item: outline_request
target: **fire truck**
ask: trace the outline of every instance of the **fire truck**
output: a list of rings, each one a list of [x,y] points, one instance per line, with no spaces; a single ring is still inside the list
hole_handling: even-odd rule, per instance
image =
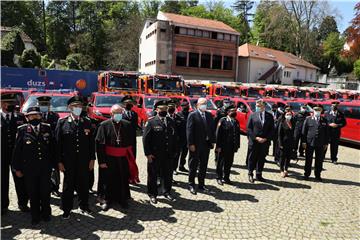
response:
[[[138,87],[139,93],[148,94],[163,94],[168,96],[175,95],[184,95],[185,87],[183,77],[179,75],[170,75],[160,74],[156,74],[154,75],[141,75],[139,78]]]
[[[125,95],[126,94],[138,93],[139,89],[138,81],[140,74],[141,73],[136,72],[114,71],[106,71],[104,72],[100,72],[98,76],[98,91],[101,92],[117,92],[121,93]]]
[[[199,95],[197,96],[209,95],[210,93],[210,87],[212,84],[212,82],[210,81],[192,80],[186,80],[185,83],[185,95],[190,96],[194,96]]]
[[[241,83],[224,83],[220,84],[212,84],[212,86],[210,86],[210,95],[214,96],[215,97],[219,96],[230,97],[240,97],[241,95]]]
[[[265,85],[261,84],[243,84],[243,86],[241,86],[241,96],[252,98],[257,98],[265,96]]]

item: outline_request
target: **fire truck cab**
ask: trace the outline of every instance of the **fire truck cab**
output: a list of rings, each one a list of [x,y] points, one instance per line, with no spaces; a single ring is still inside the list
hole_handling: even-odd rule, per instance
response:
[[[140,75],[140,73],[136,72],[114,71],[107,71],[99,73],[98,78],[98,91],[101,92],[119,92],[123,94],[128,94],[137,93],[139,88],[138,85],[138,79]]]
[[[157,74],[153,75],[143,75],[139,77],[139,93],[150,94],[155,94],[176,95],[184,95],[185,86],[184,83],[183,77],[179,75],[170,75],[160,74]]]

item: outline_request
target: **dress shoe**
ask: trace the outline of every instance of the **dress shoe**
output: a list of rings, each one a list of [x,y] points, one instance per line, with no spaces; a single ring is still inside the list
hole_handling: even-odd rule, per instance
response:
[[[150,197],[150,202],[153,204],[157,204],[157,198],[153,196]]]
[[[250,183],[254,183],[254,179],[252,175],[248,175],[248,179]]]
[[[6,213],[7,215],[8,209],[9,208],[3,208],[1,211],[1,216],[5,215]]]
[[[19,205],[18,207],[21,212],[29,212],[30,210],[30,208],[26,205]]]
[[[322,178],[319,176],[315,178],[317,181],[322,182]]]
[[[199,186],[198,189],[199,191],[204,192],[209,192],[209,189],[207,187],[203,186]]]
[[[62,216],[63,219],[66,220],[70,218],[70,212],[64,212]]]
[[[32,219],[31,221],[31,225],[34,226],[38,225],[40,222],[40,220],[38,219]]]
[[[191,194],[196,195],[197,193],[194,187],[193,186],[189,186],[189,190]]]
[[[223,182],[224,183],[229,185],[233,185],[233,182],[229,179],[224,179]]]
[[[305,156],[302,152],[299,156],[299,157],[303,157],[304,159]]]
[[[256,180],[261,182],[265,182],[266,181],[262,176],[258,175],[257,177],[256,175]]]
[[[217,179],[217,183],[222,186],[223,184],[222,180],[221,179]]]
[[[303,180],[309,180],[309,177],[307,176],[303,176]]]
[[[172,202],[173,201],[175,201],[175,198],[170,195],[172,194],[166,194],[163,196],[167,199]]]
[[[92,210],[88,207],[82,207],[84,208],[80,208],[82,213],[85,213],[91,215],[92,214]]]
[[[58,190],[54,190],[53,192],[52,190],[52,194],[57,197],[60,197],[61,195],[59,191]]]
[[[180,166],[179,169],[179,171],[184,172],[189,172],[184,166]]]
[[[51,220],[51,216],[49,215],[45,216],[42,216],[42,220],[45,222],[50,222]]]
[[[101,206],[102,211],[108,211],[110,207],[108,203],[103,203]]]

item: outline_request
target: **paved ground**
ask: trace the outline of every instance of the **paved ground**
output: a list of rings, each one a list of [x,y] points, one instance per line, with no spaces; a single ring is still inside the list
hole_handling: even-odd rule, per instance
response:
[[[16,197],[13,185],[11,187],[11,205],[9,214],[1,218],[1,239],[161,239],[311,239],[360,239],[360,150],[340,146],[339,155],[339,164],[335,166],[327,161],[324,165],[323,183],[314,182],[312,177],[308,182],[300,179],[303,172],[304,161],[300,161],[290,169],[290,177],[284,180],[280,176],[277,166],[272,163],[266,163],[264,177],[270,180],[266,183],[249,184],[244,166],[246,152],[246,140],[243,136],[241,150],[236,155],[232,173],[232,179],[237,186],[218,186],[215,181],[213,154],[210,158],[207,182],[212,194],[200,194],[193,196],[186,190],[186,175],[179,175],[175,178],[182,183],[175,188],[176,202],[170,203],[162,198],[156,206],[150,205],[146,193],[146,169],[145,158],[140,150],[138,161],[141,175],[141,184],[132,188],[132,196],[135,200],[130,203],[130,209],[124,212],[119,206],[105,213],[100,211],[99,206],[94,206],[95,198],[91,197],[92,206],[95,211],[94,216],[84,216],[75,211],[70,220],[61,220],[60,199],[52,198],[52,208],[54,217],[50,223],[42,223],[36,230],[31,229],[29,215],[19,212],[16,206]],[[267,159],[272,160],[272,156]]]

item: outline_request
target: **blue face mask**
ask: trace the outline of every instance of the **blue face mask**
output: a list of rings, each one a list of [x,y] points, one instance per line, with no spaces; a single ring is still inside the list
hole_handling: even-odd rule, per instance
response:
[[[82,108],[78,107],[74,107],[71,112],[76,116],[80,116],[81,112],[82,112]]]
[[[119,122],[122,120],[123,115],[121,114],[114,114],[113,117],[114,121],[118,123]]]
[[[40,112],[47,112],[48,110],[48,106],[40,106],[39,109],[40,107]]]
[[[262,110],[260,107],[256,106],[255,111],[257,112],[261,112]]]

